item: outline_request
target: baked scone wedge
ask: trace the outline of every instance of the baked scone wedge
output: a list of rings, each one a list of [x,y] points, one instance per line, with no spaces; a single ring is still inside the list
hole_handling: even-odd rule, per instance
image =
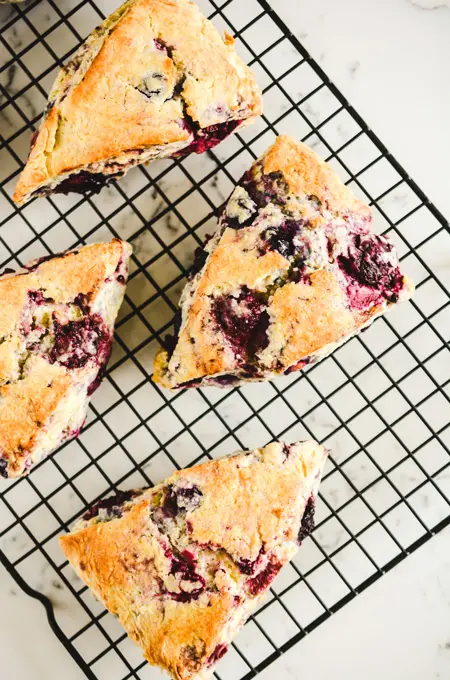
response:
[[[261,92],[251,71],[235,53],[233,37],[226,34],[223,40],[212,23],[203,17],[197,5],[190,0],[128,0],[93,31],[71,60],[60,72],[53,87],[39,132],[33,141],[28,161],[19,179],[13,198],[19,205],[31,198],[57,192],[99,190],[108,180],[121,176],[134,165],[160,158],[203,151],[213,147],[242,124],[251,122],[262,110]]]
[[[162,667],[176,680],[204,680],[212,674],[215,664],[225,653],[232,639],[262,599],[281,567],[293,557],[300,543],[314,527],[314,503],[326,457],[325,449],[313,441],[289,445],[279,442],[177,472],[154,488],[141,491],[123,492],[96,505],[76,524],[72,533],[60,538],[62,549],[80,577],[113,614],[117,616],[131,638],[142,648],[148,663]]]
[[[334,170],[306,146],[287,136],[280,136],[268,150],[244,175],[225,206],[219,221],[218,231],[198,255],[194,270],[182,294],[175,336],[156,357],[153,380],[171,389],[209,385],[230,386],[245,381],[265,380],[296,370],[327,355],[399,301],[409,298],[413,289],[411,281],[402,274],[394,246],[389,238],[371,233],[371,212],[340,180]]]
[[[21,272],[3,274],[0,279],[0,474],[6,477],[18,477],[28,472],[32,466],[63,443],[77,435],[85,419],[90,396],[98,386],[110,354],[115,320],[124,296],[131,245],[116,239],[110,243],[94,244],[56,256],[32,262]]]

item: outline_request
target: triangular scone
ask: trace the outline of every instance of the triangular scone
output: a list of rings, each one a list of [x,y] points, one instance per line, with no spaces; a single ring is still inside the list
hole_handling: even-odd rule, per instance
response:
[[[13,199],[20,205],[33,196],[43,196],[56,191],[98,190],[109,179],[123,175],[132,166],[158,158],[203,151],[216,145],[242,123],[251,121],[261,113],[262,102],[260,90],[251,71],[236,54],[231,35],[222,39],[212,23],[204,18],[197,5],[189,0],[128,0],[91,34],[69,63],[61,71],[53,87],[39,133],[35,139],[25,168],[20,176]]]
[[[117,616],[129,635],[143,650],[148,661],[168,671],[175,680],[203,680],[209,677],[215,664],[225,653],[233,637],[262,599],[281,567],[293,557],[301,541],[313,529],[314,503],[326,457],[325,449],[312,441],[289,445],[279,442],[251,452],[245,452],[177,472],[156,487],[145,491],[121,493],[96,505],[77,524],[72,533],[59,539],[65,554],[82,579],[113,614]]]
[[[17,477],[29,471],[30,467],[63,443],[77,435],[85,419],[90,396],[98,386],[110,354],[115,320],[124,296],[131,246],[117,239],[112,242],[91,245],[53,257],[32,262],[20,273],[4,274],[0,279],[0,474],[6,477]]]
[[[371,210],[358,200],[340,180],[332,168],[321,160],[311,149],[287,136],[279,136],[271,148],[246,172],[223,210],[217,232],[197,258],[196,268],[181,297],[181,317],[175,340],[157,355],[153,378],[165,387],[176,388],[211,384],[227,386],[246,380],[263,380],[298,369],[325,356],[380,315],[391,305],[412,295],[412,283],[401,273],[395,248],[389,239],[371,233]]]

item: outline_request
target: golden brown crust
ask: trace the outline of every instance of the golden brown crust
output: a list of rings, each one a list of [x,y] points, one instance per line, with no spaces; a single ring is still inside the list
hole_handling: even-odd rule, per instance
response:
[[[20,323],[22,311],[26,302],[27,293],[30,288],[28,282],[28,275],[16,276],[9,278],[0,278],[0,298],[2,302],[2,312],[0,315],[0,337],[5,338],[13,333]]]
[[[114,14],[119,17],[115,26],[100,42],[101,47],[81,81],[72,88],[69,75],[61,80],[69,90],[61,102],[57,100],[45,119],[16,188],[13,199],[19,204],[41,185],[68,172],[90,165],[95,173],[95,164],[118,158],[125,152],[178,143],[185,147],[194,137],[183,121],[185,113],[202,128],[232,119],[251,119],[261,113],[261,96],[252,73],[236,55],[230,37],[223,41],[212,24],[202,16],[196,4],[187,0],[131,0]],[[145,81],[152,78],[150,90],[160,94],[146,95]],[[181,96],[175,95],[175,87],[184,77]],[[157,39],[168,49],[157,49]]]
[[[60,403],[67,395],[72,384],[71,378],[63,368],[57,365],[50,365],[42,358],[36,357],[30,366],[28,375],[19,382],[4,385],[0,387],[0,449],[3,458],[7,458],[9,465],[9,477],[19,476],[23,471],[24,461],[35,446],[44,425],[51,417]]]
[[[250,586],[255,573],[264,576],[266,565],[274,564],[277,570],[295,554],[301,521],[308,499],[316,495],[326,455],[325,450],[314,441],[288,446],[276,442],[249,454],[240,454],[177,472],[160,485],[138,497],[120,519],[92,524],[60,539],[62,549],[77,573],[112,613],[116,615],[130,636],[143,650],[148,661],[165,669],[177,680],[194,680],[198,674],[212,666],[211,657],[219,645],[227,644],[260,600],[261,592]],[[206,581],[204,592],[190,601],[176,601],[161,586],[170,583],[174,570],[170,560],[183,554],[182,546]],[[169,488],[189,488],[193,485],[201,491],[201,504],[189,512],[178,524],[163,529],[153,514]]]
[[[269,251],[261,254],[256,259],[254,253],[247,249],[247,236],[251,236],[250,230],[244,228],[239,230],[227,229],[224,233],[217,247],[212,254],[198,287],[198,297],[209,295],[213,292],[216,294],[246,286],[251,289],[257,288],[259,284],[272,275],[274,271],[279,271],[280,275],[289,268],[289,262],[279,253],[275,251]],[[239,258],[235,257],[239,250]]]
[[[412,284],[401,274],[393,245],[370,232],[370,209],[356,198],[331,168],[306,146],[286,136],[280,136],[268,150],[246,173],[226,205],[220,219],[218,233],[205,249],[209,255],[200,273],[189,281],[181,298],[182,320],[176,344],[172,354],[161,349],[155,360],[153,380],[166,387],[173,388],[203,384],[229,384],[233,381],[268,379],[301,366],[303,362],[317,360],[367,325],[397,300],[408,298],[412,292]]]
[[[31,147],[28,159],[24,168],[20,175],[12,198],[20,206],[36,188],[45,183],[52,177],[47,166],[47,160],[55,145],[55,139],[59,121],[59,115],[57,110],[54,106],[49,112],[42,124],[38,134]]]
[[[121,258],[128,258],[131,253],[131,246],[119,239],[114,239],[109,243],[97,243],[82,248],[76,254],[69,252],[61,257],[44,262],[40,265],[37,274],[40,287],[57,302],[66,302],[72,300],[78,294],[88,295],[91,300],[95,298],[103,285],[105,280],[114,273]]]
[[[124,516],[123,520],[99,524],[60,538],[61,546],[66,556],[85,582],[105,605],[110,612],[116,615],[131,637],[142,648],[149,663],[166,668],[177,679],[184,680],[192,677],[187,650],[194,648],[201,659],[212,655],[218,637],[233,609],[233,596],[229,593],[213,593],[209,599],[202,598],[190,604],[156,598],[154,561],[165,561],[163,547],[148,534],[149,501],[143,501]]]
[[[91,301],[95,298],[106,278],[113,274],[122,255],[128,257],[131,251],[131,247],[118,239],[114,239],[111,243],[92,244],[77,251],[69,252],[41,263],[36,270],[13,276],[0,277],[0,298],[2,302],[2,312],[0,316],[0,337],[6,337],[18,331],[22,320],[23,310],[27,300],[27,291],[42,290],[45,297],[50,297],[56,302],[66,303],[72,301],[79,293],[90,296]]]
[[[61,314],[73,304],[75,299],[81,294],[89,305],[95,309],[96,300],[118,268],[123,266],[122,275],[126,275],[126,264],[131,252],[130,245],[117,239],[110,243],[91,245],[36,264],[30,263],[30,271],[0,277],[0,297],[2,304],[0,319],[0,442],[0,462],[7,465],[6,473],[11,477],[19,476],[41,457],[56,447],[64,436],[74,436],[64,430],[70,425],[76,430],[84,416],[77,398],[83,398],[84,391],[96,376],[100,367],[89,361],[80,368],[71,368],[49,359],[46,343],[47,325],[51,323],[52,309],[61,309]],[[106,298],[104,305],[112,305],[107,311],[108,318],[103,319],[105,331],[109,333],[121,300],[120,294],[110,302]],[[47,320],[34,318],[41,306],[33,301],[36,295],[49,301],[50,306]],[[60,422],[52,420],[71,397],[75,400],[73,412],[68,409],[66,419],[77,415],[78,419],[71,423],[64,421],[64,414],[59,413]],[[63,315],[61,323],[69,321]],[[122,290],[124,284],[115,284]]]
[[[336,213],[357,212],[362,216],[370,217],[370,208],[359,200],[346,185],[344,185],[332,167],[326,163],[311,149],[306,145],[286,135],[279,135],[264,159],[264,173],[269,174],[275,172],[281,172],[292,194],[298,197],[312,196],[317,197],[324,207]]]
[[[283,366],[287,368],[301,359],[310,355],[329,344],[337,342],[342,338],[353,333],[357,328],[354,314],[347,308],[344,293],[333,273],[326,270],[320,270],[311,274],[310,283],[290,283],[276,291],[269,307],[272,324],[270,331],[272,339],[272,353],[277,345],[283,350],[282,357]]]
[[[314,442],[304,442],[302,455],[296,456],[280,465],[278,444],[267,446],[261,457],[263,464],[247,466],[237,459],[226,459],[205,463],[191,470],[190,479],[201,487],[206,499],[190,519],[191,524],[190,537],[199,544],[212,543],[245,560],[255,561],[263,544],[268,552],[275,548],[282,535],[286,541],[295,540],[298,527],[289,521],[305,480],[314,476],[319,460],[323,455],[323,449]],[[185,477],[185,471],[181,470],[173,475],[174,479]]]

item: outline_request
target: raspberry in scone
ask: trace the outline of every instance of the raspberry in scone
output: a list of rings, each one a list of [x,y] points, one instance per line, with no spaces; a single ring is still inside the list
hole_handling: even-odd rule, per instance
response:
[[[409,298],[413,289],[411,281],[402,273],[395,247],[388,237],[377,235],[371,231],[372,212],[340,180],[334,170],[306,146],[286,136],[280,136],[262,157],[246,172],[223,209],[217,231],[196,259],[196,266],[182,294],[175,338],[156,356],[154,380],[171,389],[209,385],[228,386],[247,381],[261,381],[294,371],[327,355],[398,302]]]
[[[124,296],[131,245],[116,239],[110,243],[95,244],[30,263],[22,272],[0,275],[0,474],[6,477],[18,477],[28,472],[32,466],[64,442],[76,436],[84,422],[90,397],[100,383],[102,374],[110,355],[115,320]]]
[[[177,472],[154,488],[140,491],[122,492],[97,504],[77,523],[72,532],[60,539],[63,551],[81,578],[113,614],[117,616],[131,638],[142,648],[149,663],[162,667],[176,680],[204,680],[212,674],[216,663],[226,652],[233,638],[252,612],[262,601],[269,587],[281,569],[295,554],[300,544],[314,527],[314,504],[326,458],[326,450],[314,441],[291,444],[280,442]]]
[[[20,205],[34,197],[60,192],[99,191],[109,180],[123,176],[132,166],[157,159],[203,152],[216,145],[240,126],[252,122],[262,111],[261,92],[251,71],[236,54],[232,37],[225,33],[224,40],[191,0],[128,0],[98,27],[90,35],[74,56],[60,72],[52,89],[40,129],[33,140],[28,160],[18,182],[13,199]]]

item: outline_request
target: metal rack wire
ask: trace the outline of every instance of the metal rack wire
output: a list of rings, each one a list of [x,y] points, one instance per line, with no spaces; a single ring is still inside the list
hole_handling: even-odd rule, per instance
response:
[[[107,378],[92,400],[88,422],[78,440],[68,444],[37,467],[29,478],[4,484],[0,496],[1,561],[24,590],[44,603],[52,629],[90,680],[161,677],[147,665],[118,624],[87,591],[64,560],[56,541],[83,509],[114,489],[157,483],[172,470],[238,449],[259,446],[273,439],[317,438],[332,450],[321,489],[315,532],[276,580],[266,603],[257,611],[217,669],[216,677],[233,680],[252,677],[450,522],[450,429],[447,422],[450,397],[450,278],[442,266],[442,252],[450,246],[450,231],[443,217],[390,154],[264,0],[200,0],[200,7],[218,25],[236,36],[239,51],[254,68],[265,93],[265,114],[257,124],[236,134],[207,155],[157,163],[131,171],[124,179],[94,196],[56,196],[16,209],[10,197],[56,70],[109,10],[107,0],[32,0],[0,12],[0,267],[20,265],[35,257],[118,235],[134,245],[133,265]],[[373,206],[378,231],[389,233],[396,243],[405,269],[417,282],[417,296],[316,366],[268,384],[223,391],[211,388],[170,395],[150,382],[152,359],[158,342],[168,331],[194,250],[214,227],[217,211],[243,172],[281,131],[301,138],[328,159],[354,191]]]

